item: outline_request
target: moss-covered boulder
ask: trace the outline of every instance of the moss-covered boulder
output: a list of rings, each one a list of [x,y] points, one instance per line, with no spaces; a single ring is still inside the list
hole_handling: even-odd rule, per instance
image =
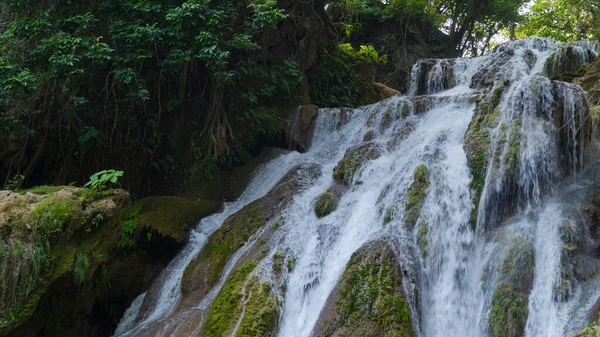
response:
[[[421,214],[421,212],[428,189],[430,185],[430,174],[426,165],[420,165],[415,170],[413,177],[413,181],[408,190],[405,202],[405,212],[404,223],[406,227],[412,229],[415,225]]]
[[[230,170],[218,170],[207,175],[203,170],[198,171],[192,178],[186,181],[186,185],[182,192],[179,196],[190,201],[203,201],[207,200],[219,202],[226,201],[235,201],[243,192],[261,166],[276,158],[290,152],[287,150],[271,147],[267,147],[262,150],[258,156],[253,157],[248,153],[243,157],[244,163]]]
[[[178,244],[183,244],[187,238],[190,230],[197,224],[198,220],[218,211],[222,203],[211,200],[203,200],[191,201],[180,197],[172,196],[162,196],[160,197],[150,197],[139,200],[138,202],[141,208],[139,215],[139,226],[147,228],[151,232],[155,232],[163,237],[167,237],[173,240]]]
[[[337,182],[346,186],[350,186],[352,183],[355,175],[367,161],[376,159],[381,155],[381,151],[374,142],[367,142],[351,148],[347,150],[343,159],[338,163],[333,172],[333,177]]]
[[[40,187],[18,193],[7,191],[0,191],[0,264],[0,335],[21,336],[32,336],[44,331],[44,336],[55,336],[74,335],[92,309],[97,289],[93,287],[103,266],[119,240],[122,230],[119,217],[120,211],[130,200],[129,194],[122,190],[110,190],[103,192],[66,186],[62,187]],[[83,296],[71,296],[78,291]]]
[[[354,253],[345,270],[339,283],[330,295],[313,332],[313,336],[318,337],[341,336],[351,337],[368,336],[377,337],[398,336],[415,337],[410,307],[403,292],[402,281],[402,274],[398,259],[390,245],[382,241],[376,241],[367,244]]]
[[[496,282],[497,284],[492,297],[492,305],[490,315],[490,323],[492,332],[495,337],[519,337],[524,335],[524,330],[528,315],[528,298],[533,286],[534,268],[534,250],[532,244],[525,238],[518,236],[513,239],[510,247],[500,266]]]
[[[225,266],[231,256],[253,235],[265,224],[275,217],[292,199],[295,195],[311,182],[315,181],[321,173],[319,165],[313,164],[307,164],[295,167],[278,182],[276,186],[265,196],[249,204],[225,220],[220,229],[212,235],[201,251],[186,268],[182,281],[183,306],[191,303],[197,304],[218,281]]]
[[[202,335],[208,337],[233,336],[239,337],[270,336],[275,336],[279,315],[278,300],[271,288],[270,283],[261,281],[260,277],[251,274],[257,266],[252,262],[248,262],[241,267],[233,271],[225,283],[212,305],[208,314]]]
[[[336,210],[338,206],[339,201],[345,189],[345,187],[338,184],[333,184],[335,185],[330,188],[324,193],[317,197],[314,207],[315,213],[319,218],[326,216]]]

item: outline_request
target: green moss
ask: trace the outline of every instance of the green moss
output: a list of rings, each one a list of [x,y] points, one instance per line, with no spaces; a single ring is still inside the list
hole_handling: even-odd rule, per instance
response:
[[[374,130],[370,130],[366,132],[363,138],[363,142],[369,142],[376,138],[376,134]]]
[[[526,297],[520,293],[514,284],[507,283],[503,283],[498,286],[494,292],[492,300],[492,306],[490,314],[490,324],[495,337],[514,337],[523,336],[523,334],[528,314],[528,302]]]
[[[279,312],[277,300],[271,293],[270,284],[262,283],[256,276],[249,276],[256,266],[253,262],[248,262],[240,268],[234,270],[225,283],[211,307],[204,327],[203,336],[212,337],[230,335],[239,323],[235,336],[240,337],[268,336],[274,333],[277,326]]]
[[[215,299],[210,309],[205,325],[203,336],[225,336],[226,332],[230,332],[235,315],[237,315],[238,307],[242,298],[240,291],[244,286],[247,277],[257,266],[253,263],[247,263],[241,268],[233,271],[226,281],[221,290]]]
[[[319,196],[315,204],[315,213],[318,218],[321,218],[331,213],[336,210],[338,205],[332,194],[331,188],[326,192]]]
[[[501,265],[497,278],[498,284],[494,292],[492,300],[492,307],[490,315],[490,323],[495,336],[498,337],[509,337],[522,336],[527,318],[528,314],[528,296],[533,285],[534,261],[534,249],[530,242],[521,236],[517,236],[512,240],[510,248]]]
[[[102,264],[106,261],[111,250],[115,247],[120,231],[118,219],[110,217],[111,212],[106,212],[106,219],[94,222],[106,210],[114,210],[101,208],[85,209],[86,205],[102,197],[96,195],[92,196],[86,193],[86,189],[76,189],[71,187],[51,188],[43,187],[35,192],[46,196],[30,214],[24,214],[14,217],[10,246],[0,242],[0,295],[0,336],[18,327],[23,328],[23,324],[34,312],[43,300],[47,301],[47,291],[60,279],[62,287],[71,288],[87,287],[87,278]],[[69,302],[62,305],[60,312],[43,313],[43,322],[54,320],[81,303],[82,299],[72,297]],[[110,205],[120,205],[124,199],[130,196],[123,191],[113,193],[110,197],[114,202]],[[7,277],[7,266],[23,266],[19,271],[13,270],[12,277]],[[35,326],[29,326],[24,328],[38,333]],[[29,290],[23,291],[23,286]]]
[[[417,243],[423,255],[423,256],[427,256],[428,248],[428,227],[424,226],[421,226],[417,231]]]
[[[391,125],[393,120],[391,109],[388,109],[388,110],[383,116],[380,123],[380,130],[383,131],[387,130]]]
[[[217,283],[222,271],[231,255],[246,243],[246,242],[265,222],[263,218],[254,210],[249,210],[234,224],[230,226],[223,226],[214,234],[210,237],[206,245],[198,256],[199,260],[208,260],[210,264],[206,276],[208,285],[212,287]]]
[[[19,190],[18,193],[23,195],[27,193],[30,193],[38,195],[45,195],[54,193],[63,189],[65,187],[63,186],[51,186],[41,185],[43,186],[39,186],[33,187],[29,189]]]
[[[392,207],[387,209],[385,214],[384,215],[384,224],[386,224],[392,221],[396,212],[395,208]]]
[[[286,263],[286,267],[288,271],[289,272],[290,272],[294,269],[296,262],[295,258],[292,256],[288,256]]]
[[[278,251],[274,254],[272,264],[273,271],[277,277],[281,276],[282,270],[283,272],[283,267],[285,255],[282,251]]]
[[[192,226],[195,225],[200,218],[205,217],[217,211],[219,207],[219,202],[208,200],[203,200],[191,201],[183,198],[171,196],[165,196],[161,197],[151,197],[139,200],[141,207],[139,219],[140,226],[146,226],[156,231],[163,236],[172,238],[177,242],[182,243],[185,241]]]
[[[484,187],[488,168],[491,142],[491,135],[489,130],[497,126],[500,113],[499,104],[508,82],[493,89],[490,94],[476,103],[475,113],[469,125],[465,138],[464,146],[468,161],[468,165],[472,178],[470,186],[474,193],[473,202],[475,206],[471,213],[470,222],[473,228],[475,227],[480,198]]]
[[[430,184],[429,171],[426,165],[420,165],[415,170],[413,177],[413,182],[408,190],[405,203],[405,227],[413,229],[420,215],[426,194]]]
[[[363,144],[353,147],[347,150],[344,157],[333,170],[333,178],[340,183],[349,186],[353,182],[354,176],[367,161],[375,159],[380,156],[380,151],[374,143],[363,143]]]
[[[385,332],[386,336],[414,336],[409,306],[405,301],[402,295],[402,286],[395,260],[389,256],[383,257],[379,255],[374,258],[361,259],[354,256],[343,274],[339,298],[336,304],[337,310],[344,319],[346,328],[353,330],[363,325],[366,320],[374,322],[380,330]]]
[[[510,248],[502,263],[500,270],[499,278],[504,281],[508,281],[518,283],[525,289],[530,287],[532,281],[534,269],[534,249],[531,243],[526,239],[520,236],[518,236],[512,239]]]

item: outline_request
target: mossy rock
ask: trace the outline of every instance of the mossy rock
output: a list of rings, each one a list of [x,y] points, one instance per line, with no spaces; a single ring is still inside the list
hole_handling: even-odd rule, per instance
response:
[[[368,142],[348,149],[345,154],[344,158],[338,163],[333,172],[333,179],[341,184],[349,187],[352,183],[355,175],[367,161],[377,159],[381,154],[380,150],[374,142]]]
[[[410,309],[403,292],[401,272],[397,258],[390,245],[382,241],[375,241],[367,244],[354,253],[345,270],[338,285],[330,295],[315,327],[314,336],[318,337],[341,336],[351,337],[366,336],[382,337],[393,336],[403,336],[410,337],[415,336]]]
[[[484,98],[479,99],[476,103],[475,113],[469,125],[464,142],[464,147],[467,158],[467,164],[472,177],[470,186],[474,193],[473,202],[475,206],[470,215],[470,222],[473,229],[475,228],[480,200],[483,190],[489,164],[489,158],[491,150],[491,137],[490,130],[496,127],[498,124],[500,113],[499,105],[503,94],[507,85],[507,83],[495,87],[486,94]]]
[[[164,196],[160,197],[150,197],[139,200],[141,207],[139,219],[139,225],[143,227],[147,227],[158,232],[162,236],[171,238],[181,245],[187,239],[190,229],[197,224],[198,220],[218,211],[221,206],[219,202],[210,200],[205,200],[191,201],[180,197],[170,196]]]
[[[418,228],[417,233],[417,243],[424,257],[426,257],[428,253],[428,234],[429,232],[428,227],[423,225]]]
[[[17,193],[6,191],[0,191],[0,211],[9,219],[2,226],[3,235],[0,239],[0,268],[5,274],[0,275],[1,288],[0,297],[0,335],[23,336],[35,335],[43,329],[48,336],[61,336],[54,323],[70,321],[69,325],[74,329],[82,324],[83,315],[91,310],[95,292],[90,290],[90,281],[95,278],[96,271],[101,268],[116,245],[122,231],[119,221],[119,212],[130,200],[129,194],[122,190],[110,190],[99,192],[82,188],[64,187],[45,187]],[[61,306],[61,310],[39,313],[38,307],[45,308],[51,296],[65,297],[73,289],[90,292],[90,298],[69,297],[70,301]],[[64,327],[63,335],[70,329]]]
[[[279,315],[279,308],[277,298],[271,290],[271,285],[260,280],[258,276],[250,275],[257,266],[252,262],[248,262],[241,267],[233,271],[226,281],[223,287],[213,302],[207,317],[202,336],[211,337],[229,336],[244,337],[267,336],[275,336]]]
[[[519,337],[524,335],[524,330],[528,314],[528,301],[527,297],[520,293],[514,284],[506,283],[501,283],[496,289],[493,294],[492,302],[492,306],[490,314],[490,323],[494,337]]]
[[[528,314],[528,298],[533,286],[534,268],[534,249],[531,243],[526,239],[520,236],[516,236],[512,241],[509,249],[501,264],[499,272],[497,276],[497,285],[494,291],[492,299],[492,306],[490,316],[490,324],[495,337],[519,337],[523,336]]]
[[[405,216],[404,221],[406,228],[413,229],[417,221],[421,214],[421,212],[428,189],[430,185],[430,174],[426,165],[420,165],[415,170],[413,177],[413,182],[408,190],[405,203]]]
[[[345,190],[345,187],[338,184],[334,184],[333,186],[329,188],[326,192],[320,195],[316,200],[314,208],[318,219],[328,215],[337,209],[339,201],[341,197]]]
[[[280,211],[292,200],[293,196],[319,177],[321,173],[320,166],[314,164],[298,165],[291,169],[289,173],[285,175],[267,195],[249,204],[225,220],[221,228],[212,235],[200,252],[190,263],[184,273],[182,280],[182,293],[192,301],[203,298],[219,279],[223,270],[229,259],[253,235],[265,224],[276,217]]]

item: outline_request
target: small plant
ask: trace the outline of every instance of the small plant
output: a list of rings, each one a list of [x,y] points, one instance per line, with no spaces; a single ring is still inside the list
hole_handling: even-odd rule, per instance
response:
[[[5,186],[5,189],[8,190],[15,191],[15,192],[19,190],[23,183],[25,179],[25,175],[16,175],[16,176],[9,180]]]
[[[81,284],[85,279],[85,277],[89,268],[89,260],[86,255],[82,252],[78,252],[75,261],[73,271],[73,275],[76,282],[76,283]]]
[[[124,208],[121,212],[121,222],[122,230],[121,237],[117,243],[117,247],[122,249],[130,247],[133,247],[135,243],[133,239],[134,233],[137,227],[141,210],[142,204],[140,203],[136,203],[131,206]],[[148,240],[151,241],[151,232],[149,237],[147,236]]]
[[[96,173],[90,176],[90,180],[85,185],[85,187],[91,187],[92,189],[100,191],[106,188],[108,183],[116,184],[119,177],[123,176],[124,172],[122,171],[117,171],[112,169],[110,170],[104,170]]]

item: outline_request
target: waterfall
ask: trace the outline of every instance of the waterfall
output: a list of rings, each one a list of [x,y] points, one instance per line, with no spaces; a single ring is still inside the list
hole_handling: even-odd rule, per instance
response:
[[[583,231],[575,192],[587,186],[583,177],[585,146],[592,130],[584,93],[578,86],[549,79],[550,73],[562,68],[566,49],[583,65],[597,55],[598,45],[582,43],[563,45],[548,39],[535,38],[504,43],[485,56],[469,59],[421,60],[414,65],[409,93],[356,109],[321,109],[317,118],[312,145],[305,154],[293,152],[275,159],[259,171],[239,201],[227,204],[223,212],[201,220],[184,250],[173,260],[152,288],[134,302],[114,336],[184,336],[180,329],[166,330],[191,321],[180,314],[198,311],[194,324],[200,328],[226,281],[261,241],[261,251],[242,289],[243,305],[227,333],[233,337],[241,328],[246,306],[256,288],[244,288],[259,281],[267,284],[280,312],[277,331],[278,337],[308,337],[314,335],[328,302],[354,253],[367,243],[379,239],[394,242],[414,331],[420,336],[496,336],[506,329],[499,314],[498,299],[505,295],[529,312],[513,327],[515,333],[530,337],[561,336],[585,325],[585,313],[593,304],[586,298],[600,295],[594,281],[580,282],[572,275],[576,257],[571,248]],[[290,170],[299,165],[313,165],[321,170],[317,179],[302,181],[306,185],[229,259],[217,285],[201,301],[184,306],[180,284],[186,267],[204,248],[209,237],[219,229],[227,218],[268,194]],[[339,190],[336,210],[319,218],[314,213],[315,200],[334,189]],[[427,190],[415,214],[413,189],[417,172],[428,172]],[[358,166],[341,181],[337,175],[343,160]],[[276,267],[280,260],[294,263],[286,268]]]

